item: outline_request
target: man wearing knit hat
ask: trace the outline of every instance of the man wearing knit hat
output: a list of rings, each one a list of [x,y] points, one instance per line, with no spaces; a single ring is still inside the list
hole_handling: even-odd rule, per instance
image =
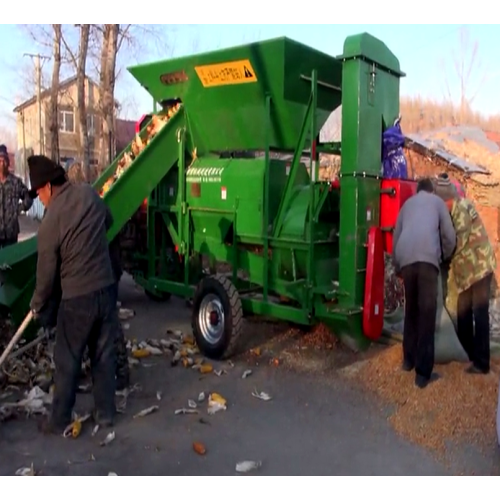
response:
[[[45,156],[31,156],[28,161],[33,196],[38,196],[47,210],[38,231],[38,255],[35,291],[30,305],[35,318],[41,318],[57,289],[55,285],[59,280],[62,297],[58,311],[55,350],[54,354],[56,367],[54,396],[50,418],[43,425],[43,432],[60,434],[71,422],[73,409],[84,350],[88,346],[92,373],[95,410],[94,419],[100,427],[113,425],[115,406],[116,325],[118,321],[113,287],[115,281],[111,264],[106,233],[112,223],[112,217],[107,207],[93,188],[88,184],[73,185],[68,182],[64,169]]]
[[[24,184],[21,179],[9,172],[10,162],[8,152],[5,145],[0,145],[0,249],[17,243],[20,230],[19,221],[20,210],[27,212],[31,208],[33,201],[29,195],[28,189]]]
[[[488,374],[490,369],[490,329],[489,308],[492,282],[496,264],[496,258],[483,223],[472,202],[466,198],[459,196],[456,188],[451,184],[447,184],[439,177],[436,181],[436,194],[444,200],[450,212],[457,236],[457,245],[450,264],[450,270],[458,292],[457,315],[457,335],[471,362],[466,371],[470,374]]]

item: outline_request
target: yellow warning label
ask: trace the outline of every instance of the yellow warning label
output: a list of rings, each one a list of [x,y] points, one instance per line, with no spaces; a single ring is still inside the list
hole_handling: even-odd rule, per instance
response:
[[[250,83],[254,83],[258,81],[254,70],[249,60],[239,60],[241,61],[236,61],[210,65],[200,66],[194,68],[204,87],[211,87]]]

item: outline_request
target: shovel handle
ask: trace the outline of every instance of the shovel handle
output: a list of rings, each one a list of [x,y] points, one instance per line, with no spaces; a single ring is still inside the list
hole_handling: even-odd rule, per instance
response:
[[[2,354],[0,358],[0,368],[4,362],[7,358],[24,333],[26,329],[29,325],[33,318],[33,313],[31,310],[27,315],[22,323],[12,338],[5,350]]]

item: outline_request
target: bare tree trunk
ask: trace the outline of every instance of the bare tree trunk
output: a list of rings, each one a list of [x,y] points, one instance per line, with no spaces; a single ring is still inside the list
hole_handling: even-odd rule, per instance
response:
[[[110,25],[110,35],[108,41],[108,54],[107,58],[108,62],[108,86],[106,99],[107,105],[107,114],[106,119],[108,123],[109,135],[109,146],[111,150],[109,154],[111,158],[114,158],[116,154],[116,141],[115,118],[115,93],[116,71],[116,64],[118,48],[118,43],[120,28],[120,24]]]
[[[109,163],[110,158],[114,158],[116,148],[115,125],[115,110],[114,101],[116,60],[119,47],[119,38],[120,24],[114,24],[112,25],[104,25],[104,29],[101,54],[100,102],[102,113],[100,146],[100,159],[99,163],[102,168]]]
[[[100,71],[99,94],[100,125],[99,148],[99,167],[102,171],[107,164],[108,138],[109,135],[108,124],[105,118],[106,116],[106,107],[105,96],[108,79],[108,53],[107,49],[108,45],[108,41],[110,34],[109,25],[105,24],[103,29],[103,33],[101,51]]]
[[[50,153],[51,157],[55,162],[59,163],[59,135],[58,112],[58,100],[60,73],[61,61],[61,42],[62,24],[53,24],[53,64],[51,88],[49,121],[50,141]]]
[[[86,181],[90,181],[90,171],[89,148],[85,92],[86,70],[86,64],[89,42],[90,24],[82,24],[80,27],[80,39],[78,59],[77,70],[77,100],[79,123],[79,155],[81,159],[81,164],[82,172]]]

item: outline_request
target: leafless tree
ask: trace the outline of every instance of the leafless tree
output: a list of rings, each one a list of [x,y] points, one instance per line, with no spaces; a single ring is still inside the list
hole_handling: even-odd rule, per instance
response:
[[[86,104],[86,65],[89,42],[90,24],[82,24],[80,27],[80,38],[77,67],[77,95],[78,107],[80,156],[82,160],[81,165],[85,180],[90,180],[90,168],[89,145]]]
[[[489,71],[483,64],[480,58],[480,50],[478,41],[471,38],[468,28],[464,26],[460,29],[458,41],[458,48],[453,53],[451,58],[453,66],[453,72],[456,79],[455,82],[450,82],[449,78],[445,78],[446,98],[452,102],[458,102],[453,97],[453,87],[458,87],[459,116],[454,116],[452,122],[461,124],[465,124],[467,116],[470,114],[473,103],[483,88],[489,77]],[[456,82],[456,86],[451,84]]]
[[[61,49],[62,25],[58,24],[53,24],[53,59],[52,76],[50,102],[49,124],[50,140],[50,148],[51,156],[54,161],[59,162],[59,130],[58,109],[58,105],[61,62]]]

